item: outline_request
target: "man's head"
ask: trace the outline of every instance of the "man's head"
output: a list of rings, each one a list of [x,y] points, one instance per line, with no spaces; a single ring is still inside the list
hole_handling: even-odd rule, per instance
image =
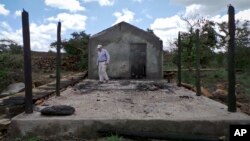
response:
[[[100,51],[101,50],[103,46],[100,44],[97,46],[98,51],[99,50]]]

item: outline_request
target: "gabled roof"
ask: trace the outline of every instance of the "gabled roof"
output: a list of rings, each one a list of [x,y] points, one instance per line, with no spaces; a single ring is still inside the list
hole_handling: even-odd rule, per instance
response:
[[[133,25],[123,21],[124,22],[121,22],[112,26],[113,27],[110,27],[102,31],[91,36],[90,38],[97,38],[105,34],[110,32],[111,31],[116,31],[114,30],[120,31],[126,33],[124,32],[129,32],[134,35],[139,36],[149,41],[160,41],[162,40],[153,33],[149,32],[148,32]]]

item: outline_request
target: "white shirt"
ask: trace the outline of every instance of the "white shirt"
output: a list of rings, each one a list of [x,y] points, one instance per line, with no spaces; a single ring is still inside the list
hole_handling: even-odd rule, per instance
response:
[[[101,51],[98,50],[97,62],[97,66],[99,62],[105,62],[105,60],[108,64],[110,60],[110,56],[107,50],[105,49],[101,49]]]

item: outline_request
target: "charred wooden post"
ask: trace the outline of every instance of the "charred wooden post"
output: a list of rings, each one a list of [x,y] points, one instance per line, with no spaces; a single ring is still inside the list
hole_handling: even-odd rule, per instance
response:
[[[180,88],[181,84],[181,42],[180,31],[178,34],[178,84],[177,84]]]
[[[200,41],[199,36],[199,31],[197,28],[196,33],[195,46],[196,66],[196,95],[199,96],[201,95],[201,91],[200,78],[200,46],[199,39]]]
[[[32,92],[32,75],[31,58],[30,42],[30,38],[29,21],[29,14],[24,10],[23,9],[22,16],[22,24],[23,40],[24,58],[24,69],[25,87],[25,113],[28,114],[33,113],[33,109]]]
[[[57,33],[57,50],[56,65],[56,96],[60,96],[60,79],[61,63],[61,51],[60,53],[61,49],[61,22],[58,22]]]
[[[228,50],[228,86],[228,111],[231,112],[236,112],[236,103],[235,86],[235,11],[233,6],[229,5],[228,10],[228,21],[229,19],[228,26],[229,33]]]

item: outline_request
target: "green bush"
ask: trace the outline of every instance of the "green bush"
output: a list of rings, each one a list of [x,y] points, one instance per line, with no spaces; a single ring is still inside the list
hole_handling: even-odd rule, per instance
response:
[[[3,69],[1,69],[0,72],[0,92],[4,90],[11,82],[11,80],[9,78],[9,74],[7,70]]]
[[[21,54],[15,54],[8,52],[3,52],[1,53],[0,54],[0,88],[0,92],[4,90],[8,85],[16,81],[19,82],[24,80],[22,71],[23,69],[23,55]]]
[[[77,64],[78,67],[82,70],[86,70],[88,66],[88,55],[86,54],[84,54],[80,56],[80,60]]]
[[[195,85],[196,79],[195,75],[196,77],[196,72],[194,71],[182,71],[181,73],[182,77],[182,81],[185,83],[186,83],[190,84]]]
[[[107,141],[122,141],[122,138],[117,135],[113,135],[109,137],[108,136]]]
[[[250,62],[249,56],[250,52],[250,48],[248,47],[237,47],[236,49],[235,64],[236,68],[241,69],[250,69],[250,64],[249,66]]]
[[[0,68],[5,68],[12,69],[16,70],[14,69],[23,69],[23,55],[21,54],[4,53],[0,53]]]

